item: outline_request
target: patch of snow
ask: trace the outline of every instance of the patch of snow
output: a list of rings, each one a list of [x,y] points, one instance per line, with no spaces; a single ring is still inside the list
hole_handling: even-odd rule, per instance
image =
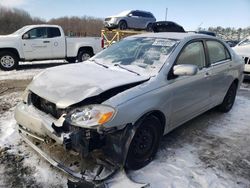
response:
[[[67,62],[63,60],[46,60],[48,61],[43,61],[25,62],[20,62],[20,66],[23,68],[20,70],[4,71],[0,70],[0,80],[12,80],[10,79],[16,80],[27,79],[31,79],[36,75],[46,68],[54,65],[63,64]]]
[[[37,74],[43,70],[39,69],[29,69],[28,71],[26,70],[21,70],[5,71],[1,71],[0,69],[0,80],[5,80],[9,79],[12,80],[10,79],[16,80],[27,79],[31,79]]]

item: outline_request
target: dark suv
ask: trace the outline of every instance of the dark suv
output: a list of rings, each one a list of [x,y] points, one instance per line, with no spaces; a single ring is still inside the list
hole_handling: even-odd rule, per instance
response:
[[[152,30],[155,32],[185,32],[184,28],[178,24],[174,22],[170,21],[160,21],[153,23],[152,28]]]

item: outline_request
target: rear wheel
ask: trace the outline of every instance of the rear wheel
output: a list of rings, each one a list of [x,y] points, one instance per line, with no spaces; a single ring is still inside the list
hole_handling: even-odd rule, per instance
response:
[[[222,112],[227,112],[231,110],[233,106],[235,99],[237,91],[237,85],[236,83],[232,83],[226,94],[226,96],[224,98],[223,102],[218,106],[218,110]]]
[[[93,52],[87,49],[83,49],[79,51],[77,58],[78,62],[82,62],[87,60],[93,56],[94,55]]]
[[[123,21],[120,21],[118,25],[118,29],[122,30],[126,30],[127,29],[127,25],[126,21],[122,20]]]
[[[1,52],[0,53],[0,68],[3,70],[7,71],[15,69],[18,65],[18,59],[17,55],[11,52],[5,51]]]
[[[147,117],[139,124],[135,134],[130,145],[127,157],[126,163],[126,167],[127,169],[136,170],[146,165],[152,160],[156,153],[158,149],[161,135],[160,131],[161,123],[159,119],[157,117],[153,116],[148,116],[150,117]]]
[[[150,32],[154,32],[153,31],[152,25],[153,27],[152,23],[149,23],[147,26],[146,31]]]

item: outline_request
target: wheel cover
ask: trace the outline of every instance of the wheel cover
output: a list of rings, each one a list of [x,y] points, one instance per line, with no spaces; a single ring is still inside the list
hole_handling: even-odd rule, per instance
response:
[[[92,57],[87,53],[83,53],[82,56],[81,60],[84,61],[88,60],[88,59]]]
[[[231,89],[228,94],[226,102],[226,108],[231,108],[234,102],[235,94],[234,90]]]
[[[121,22],[120,25],[120,29],[123,30],[127,28],[127,27],[125,22]]]
[[[150,130],[151,129],[146,128],[144,129],[142,129],[137,132],[134,138],[134,141],[132,146],[133,150],[134,156],[138,158],[144,157],[144,156],[149,154],[151,151],[153,146],[154,140],[155,139],[154,136]]]
[[[2,66],[6,68],[10,68],[14,66],[15,64],[15,60],[13,59],[14,58],[8,55],[4,55],[6,56],[3,56],[0,60]]]

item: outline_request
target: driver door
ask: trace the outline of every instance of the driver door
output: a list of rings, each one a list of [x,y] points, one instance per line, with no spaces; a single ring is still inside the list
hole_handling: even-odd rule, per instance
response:
[[[50,38],[48,38],[48,32],[46,27],[37,27],[39,28],[34,28],[25,33],[22,38],[22,45],[25,59],[28,60],[47,59],[49,59],[53,57],[52,55],[52,51]]]
[[[196,41],[186,45],[182,50],[179,55],[175,64],[175,65],[186,64],[192,64],[198,66],[199,70],[196,75],[190,76],[181,76],[173,78],[169,81],[171,82],[172,98],[171,119],[170,117],[171,126],[175,127],[181,124],[199,114],[208,108],[209,102],[209,93],[211,85],[210,68],[206,66],[206,61],[204,47],[202,41]]]

